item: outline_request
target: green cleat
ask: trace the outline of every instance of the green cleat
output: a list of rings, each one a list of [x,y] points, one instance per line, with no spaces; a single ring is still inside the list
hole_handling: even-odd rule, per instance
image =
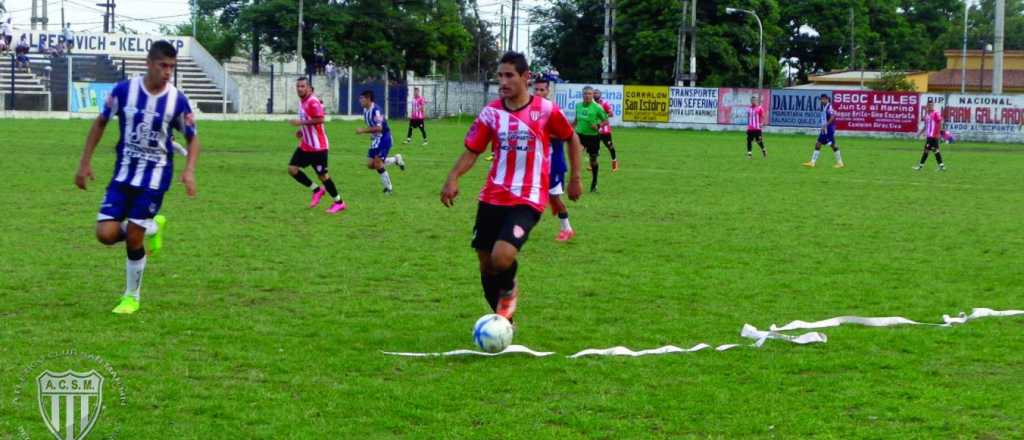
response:
[[[165,216],[161,215],[156,215],[153,220],[156,224],[157,230],[155,234],[146,237],[146,247],[148,251],[148,255],[157,255],[163,245],[163,237],[165,230],[167,221]]]
[[[121,297],[121,302],[111,311],[116,314],[132,314],[140,309],[140,305],[139,301],[132,297],[133,296],[125,295]]]

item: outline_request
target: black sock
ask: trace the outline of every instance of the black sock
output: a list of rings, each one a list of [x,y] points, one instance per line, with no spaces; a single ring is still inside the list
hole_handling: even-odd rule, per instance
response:
[[[940,152],[937,151],[933,154],[935,154],[936,161],[937,161],[939,165],[943,165],[944,163]]]
[[[614,147],[609,147],[609,150],[611,158],[613,161],[617,160],[616,149],[615,151]]]
[[[752,151],[752,141],[748,139],[747,144],[747,151],[748,155],[750,155]]]
[[[137,249],[127,249],[127,256],[129,260],[136,261],[140,260],[146,256],[146,253],[144,247],[140,247]]]
[[[492,309],[492,311],[497,311],[498,304],[500,297],[500,292],[497,283],[497,275],[489,275],[485,273],[481,273],[481,282],[484,292],[485,298]]]
[[[298,173],[292,176],[296,181],[305,187],[310,188],[313,184],[310,178],[303,172],[299,171]]]
[[[921,159],[920,160],[920,165],[922,165],[922,166],[926,163],[928,156],[928,151],[925,151],[922,155]]]
[[[407,139],[411,139],[412,134],[413,130],[413,128],[411,124],[408,128],[407,135]]]
[[[593,163],[592,166],[592,181],[591,190],[596,189],[597,185],[598,177],[598,170],[599,166],[597,163]]]
[[[427,140],[427,134],[424,127],[421,126],[420,129],[424,141]]]
[[[518,261],[514,261],[510,267],[496,275],[496,285],[501,293],[511,292],[515,286],[515,278],[518,266]]]
[[[569,216],[567,212],[560,212],[562,213],[558,213],[558,218],[561,219],[567,219]]]
[[[760,148],[762,151],[763,153],[766,149],[764,143],[759,141],[758,144]]]
[[[338,202],[341,202],[342,200],[340,196],[332,179],[327,179],[322,182],[326,191],[330,194],[332,198]]]

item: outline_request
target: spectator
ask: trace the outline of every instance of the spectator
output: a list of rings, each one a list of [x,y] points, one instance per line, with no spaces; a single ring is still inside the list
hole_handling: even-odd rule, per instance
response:
[[[13,32],[12,17],[9,16],[0,26],[0,34],[2,36],[4,43],[4,47],[8,50],[10,50],[12,42]]]
[[[24,67],[27,72],[29,69],[29,59],[27,55],[30,50],[30,46],[27,35],[22,35],[20,40],[18,44],[15,48],[17,67]]]
[[[74,34],[71,28],[71,24],[70,22],[65,25],[63,32],[63,36],[64,40],[63,42],[64,48],[64,52],[70,55],[72,51],[74,44]]]
[[[327,63],[325,70],[326,70],[326,72],[327,76],[330,81],[334,81],[336,74],[336,70],[335,65],[332,60]]]

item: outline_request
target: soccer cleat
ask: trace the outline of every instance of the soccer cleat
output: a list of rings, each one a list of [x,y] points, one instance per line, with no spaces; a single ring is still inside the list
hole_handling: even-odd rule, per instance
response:
[[[596,186],[591,186],[590,191],[590,193],[597,193],[598,191]]]
[[[131,314],[139,310],[140,304],[138,300],[129,295],[123,295],[120,302],[112,311],[112,313],[119,314]]]
[[[612,160],[612,172],[615,172],[619,170],[619,164],[617,158],[616,160]]]
[[[391,189],[386,188],[383,190],[383,194],[389,196],[393,194],[393,190]]]
[[[510,292],[505,292],[499,300],[498,307],[496,313],[497,314],[511,321],[512,317],[516,310],[518,295],[518,286],[517,283]]]
[[[747,152],[747,156],[745,157],[749,160],[752,159],[752,154],[751,152]]]
[[[424,139],[421,144],[422,146],[426,146],[428,145],[428,141],[425,139]]]
[[[923,166],[919,164],[914,166],[911,168],[915,171],[919,171],[922,170]]]
[[[405,171],[405,162],[401,154],[396,154],[395,159],[396,159],[396,163],[399,167],[401,171]]]
[[[494,157],[494,155],[493,154],[489,154],[485,157],[485,161],[493,161]]]
[[[313,193],[309,208],[313,208],[317,206],[326,192],[324,188],[320,187],[315,191]]]
[[[816,162],[806,162],[801,165],[807,168],[814,168],[816,164],[814,163]]]
[[[936,170],[937,171],[946,171],[944,164],[940,164]]]
[[[834,163],[833,168],[838,169],[845,168],[845,164],[843,162],[839,162],[835,164]]]
[[[409,144],[411,142],[411,138],[407,138],[403,143],[404,144]]]
[[[345,210],[348,206],[343,202],[334,202],[330,208],[328,208],[326,212],[329,214],[335,214]]]
[[[156,226],[156,232],[152,235],[146,237],[146,246],[148,255],[155,255],[159,252],[163,245],[163,236],[166,226],[166,217],[162,215],[156,215],[153,220]]]
[[[570,229],[571,230],[561,230],[556,238],[556,241],[561,242],[566,242],[575,236],[575,231]]]

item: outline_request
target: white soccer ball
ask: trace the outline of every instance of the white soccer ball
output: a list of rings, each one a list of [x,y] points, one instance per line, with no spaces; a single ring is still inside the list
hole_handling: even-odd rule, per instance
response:
[[[508,319],[496,314],[488,314],[477,320],[473,329],[473,337],[475,344],[483,350],[490,353],[497,353],[506,349],[512,342],[514,330],[512,325]]]

